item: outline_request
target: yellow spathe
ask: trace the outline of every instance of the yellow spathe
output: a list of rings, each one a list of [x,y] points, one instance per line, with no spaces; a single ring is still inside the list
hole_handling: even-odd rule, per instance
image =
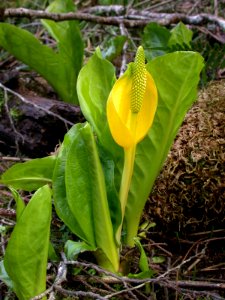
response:
[[[117,80],[112,89],[109,96],[107,104],[107,116],[110,130],[113,137],[117,144],[124,148],[129,148],[135,145],[141,141],[145,136],[148,132],[152,124],[157,106],[158,100],[157,91],[154,80],[150,74],[146,70],[146,77],[147,77],[145,90],[141,107],[139,113],[132,113],[131,108],[132,77],[131,72],[127,72],[121,77]]]

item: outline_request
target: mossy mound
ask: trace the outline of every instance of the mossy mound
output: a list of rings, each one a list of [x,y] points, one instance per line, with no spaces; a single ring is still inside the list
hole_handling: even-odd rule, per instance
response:
[[[151,219],[157,223],[157,230],[174,231],[185,233],[189,233],[199,231],[206,231],[220,228],[224,228],[225,222],[225,80],[212,82],[204,89],[199,94],[198,100],[194,105],[187,115],[174,144],[168,156],[163,169],[156,182],[146,207],[146,212]]]

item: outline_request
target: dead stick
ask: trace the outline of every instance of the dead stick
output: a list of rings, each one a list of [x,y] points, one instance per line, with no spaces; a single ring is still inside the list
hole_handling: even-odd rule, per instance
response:
[[[51,13],[44,11],[38,10],[34,10],[23,8],[10,8],[4,10],[1,16],[2,18],[13,17],[24,17],[42,19],[48,19],[53,20],[57,22],[68,20],[83,20],[100,24],[117,25],[123,24],[127,27],[142,27],[146,25],[150,22],[156,22],[162,25],[166,25],[175,24],[181,21],[187,24],[198,25],[209,22],[215,23],[223,29],[225,29],[225,19],[214,15],[204,13],[190,16],[184,14],[176,13],[164,13],[142,12],[135,10],[130,10],[129,15],[123,16],[106,17],[102,16],[97,16],[89,13],[81,12],[57,13]]]
[[[219,290],[225,290],[225,283],[213,283],[205,281],[176,281],[177,286],[185,288],[194,288],[205,289],[209,289],[214,290],[212,289]]]
[[[15,217],[16,215],[16,211],[12,209],[10,209],[0,208],[0,216],[9,217]]]

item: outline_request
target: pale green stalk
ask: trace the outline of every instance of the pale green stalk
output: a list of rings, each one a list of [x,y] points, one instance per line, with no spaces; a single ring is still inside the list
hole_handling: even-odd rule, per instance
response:
[[[121,239],[121,235],[123,223],[125,212],[127,201],[131,183],[131,181],[133,173],[134,164],[136,149],[136,144],[135,144],[129,148],[124,148],[124,163],[122,176],[120,188],[119,196],[121,207],[121,212],[122,218],[121,223],[117,231],[116,238],[117,242],[120,244]],[[132,113],[131,118],[131,122],[133,129],[131,130],[136,131],[137,118],[137,114],[136,113]]]
[[[120,225],[117,231],[116,238],[116,239],[120,244],[122,227],[124,218],[128,195],[130,187],[132,175],[133,173],[134,162],[136,149],[136,145],[132,147],[127,149],[124,149],[124,165],[121,182],[120,190],[119,195],[121,206],[122,220]]]

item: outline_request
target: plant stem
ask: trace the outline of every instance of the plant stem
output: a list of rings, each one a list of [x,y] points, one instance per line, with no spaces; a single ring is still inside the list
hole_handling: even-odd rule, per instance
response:
[[[124,150],[124,164],[121,182],[120,191],[119,195],[121,207],[122,220],[120,225],[117,231],[116,238],[118,242],[119,243],[120,243],[121,237],[122,228],[125,212],[126,205],[131,182],[131,180],[133,172],[134,162],[136,149],[136,145],[133,146],[129,148],[125,149]]]

